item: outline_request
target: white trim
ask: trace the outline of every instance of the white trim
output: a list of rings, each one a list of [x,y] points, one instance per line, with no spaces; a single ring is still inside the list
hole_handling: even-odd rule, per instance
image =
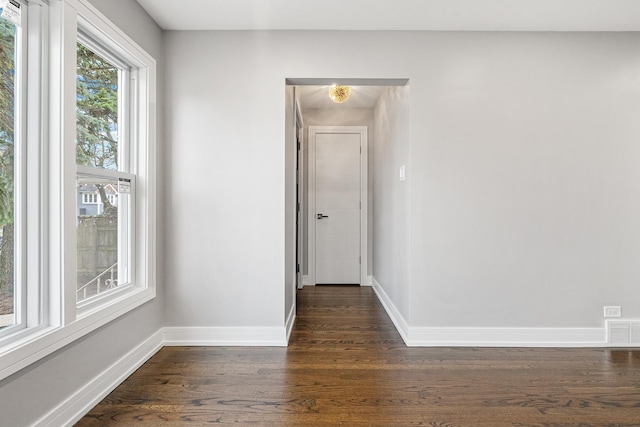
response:
[[[29,42],[28,62],[29,86],[27,102],[28,114],[32,120],[27,126],[27,183],[29,187],[26,201],[28,212],[33,212],[34,223],[27,223],[26,242],[26,252],[27,270],[25,278],[30,293],[27,297],[27,306],[26,313],[27,327],[49,323],[49,308],[46,303],[49,298],[49,291],[46,284],[46,259],[45,248],[47,241],[48,229],[45,222],[47,205],[44,195],[48,194],[47,187],[49,165],[47,163],[48,129],[49,57],[48,53],[49,33],[49,11],[47,7],[37,6],[28,2],[29,15],[28,30],[32,38]]]
[[[107,48],[114,53],[123,56],[126,61],[140,67],[145,67],[147,62],[156,62],[154,58],[141,47],[134,40],[121,30],[87,0],[78,0],[77,7],[79,14],[78,21],[83,33],[99,41],[104,40],[106,36],[111,43]],[[77,38],[74,38],[74,48],[75,44]],[[151,102],[155,102],[154,98]]]
[[[296,257],[297,261],[296,272],[296,280],[297,288],[301,289],[304,284],[303,272],[305,267],[303,256],[305,251],[303,246],[306,241],[304,234],[306,220],[306,214],[304,201],[305,189],[305,178],[304,155],[305,149],[304,138],[304,125],[298,98],[299,98],[298,92],[296,87],[294,87],[294,107],[296,118],[296,128],[295,132],[296,146],[296,163],[297,167],[296,176],[297,189],[296,198],[296,206],[294,206],[295,216],[297,224],[296,235],[296,242],[297,252]]]
[[[314,285],[315,285],[315,283],[311,276],[309,275],[303,275],[303,286]]]
[[[401,336],[406,345],[408,341],[409,331],[409,327],[408,323],[401,314],[395,305],[388,296],[375,277],[372,277],[372,285],[374,292],[396,328],[396,329]]]
[[[414,347],[448,346],[465,347],[606,347],[605,328],[484,328],[462,327],[410,327],[407,346]]]
[[[316,283],[316,257],[315,237],[316,223],[315,192],[316,170],[315,164],[316,150],[316,133],[346,133],[359,134],[361,138],[361,153],[360,160],[361,164],[360,195],[361,206],[360,213],[360,254],[361,258],[360,271],[360,285],[367,284],[368,232],[368,133],[367,126],[308,126],[308,141],[309,151],[308,155],[309,169],[308,175],[309,185],[309,210],[307,214],[308,224],[308,270],[311,282]]]
[[[162,330],[159,330],[146,340],[107,368],[94,378],[37,421],[34,426],[71,426],[80,419],[136,370],[146,362],[163,347],[162,336]]]
[[[307,244],[308,264],[307,268],[308,274],[308,282],[315,284],[316,274],[316,264],[315,259],[316,255],[315,234],[315,211],[316,213],[315,192],[316,170],[315,163],[316,151],[315,136],[310,135],[313,127],[309,125],[308,134],[308,211],[307,213],[308,217]]]
[[[49,326],[64,326],[76,320],[75,301],[76,275],[75,231],[76,195],[75,168],[76,162],[76,74],[68,71],[77,68],[76,45],[77,11],[73,2],[63,2],[52,2],[49,6],[50,23],[49,40],[49,98],[48,123],[49,138],[47,146],[49,167],[48,172],[48,218],[47,228],[48,248],[45,262],[49,269],[45,287],[49,292],[48,306],[50,313]],[[74,251],[66,250],[73,247]]]
[[[374,291],[407,346],[412,347],[434,347],[441,346],[464,347],[607,347],[606,328],[488,328],[466,327],[413,327],[405,320],[374,276],[373,281]]]
[[[287,347],[287,331],[285,327],[281,327],[164,327],[164,341],[166,346],[282,346]]]
[[[295,323],[296,315],[296,304],[292,305],[292,306],[285,323],[286,337],[287,345],[288,345],[293,329]]]

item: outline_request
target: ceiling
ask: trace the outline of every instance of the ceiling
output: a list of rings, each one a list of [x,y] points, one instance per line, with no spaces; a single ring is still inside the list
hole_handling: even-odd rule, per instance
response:
[[[352,90],[349,100],[341,104],[334,103],[329,97],[328,92],[331,85],[322,85],[320,86],[297,86],[296,90],[299,96],[300,105],[302,109],[312,109],[317,108],[321,109],[336,108],[373,108],[384,89],[384,86],[351,86]]]
[[[179,0],[137,0],[163,29],[170,30],[431,30],[454,31],[640,31],[640,0],[323,0]]]

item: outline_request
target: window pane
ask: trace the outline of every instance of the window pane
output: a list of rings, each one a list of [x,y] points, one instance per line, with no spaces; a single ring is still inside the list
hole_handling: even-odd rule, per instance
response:
[[[14,281],[15,276],[14,259],[14,132],[16,120],[15,114],[16,72],[16,26],[0,18],[0,83],[0,329],[17,323],[15,317],[17,297],[18,293]]]
[[[77,43],[77,133],[76,156],[77,164],[115,170],[118,169],[118,94],[119,69],[97,54],[82,44]]]
[[[88,298],[116,288],[124,278],[121,272],[124,268],[125,258],[121,252],[120,232],[126,231],[126,222],[123,212],[119,212],[119,205],[110,201],[111,196],[118,195],[118,179],[94,177],[79,175],[77,181],[77,302],[82,301]],[[121,200],[126,194],[114,199]],[[84,198],[85,193],[92,197]]]

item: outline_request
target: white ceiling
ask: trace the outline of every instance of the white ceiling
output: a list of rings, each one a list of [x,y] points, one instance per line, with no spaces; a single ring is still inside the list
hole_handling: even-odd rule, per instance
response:
[[[170,30],[432,30],[455,31],[640,31],[640,0],[322,0],[137,0],[163,29]]]
[[[384,86],[351,86],[352,90],[351,96],[348,101],[341,104],[334,103],[329,97],[328,92],[331,85],[324,85],[320,86],[297,86],[296,91],[298,92],[300,103],[302,109],[308,109],[319,108],[323,109],[332,108],[373,108],[384,89]]]

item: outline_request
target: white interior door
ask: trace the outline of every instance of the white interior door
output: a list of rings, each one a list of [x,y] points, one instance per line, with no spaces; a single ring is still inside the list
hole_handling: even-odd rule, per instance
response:
[[[317,133],[315,138],[315,238],[316,284],[360,284],[361,247],[361,133]]]

